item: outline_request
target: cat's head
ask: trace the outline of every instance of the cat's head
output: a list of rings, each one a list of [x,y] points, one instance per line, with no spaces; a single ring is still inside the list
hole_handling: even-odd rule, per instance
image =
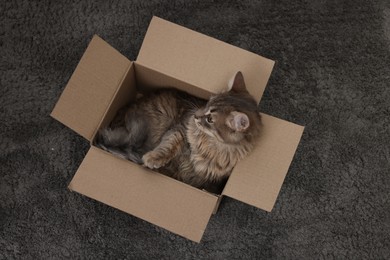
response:
[[[257,104],[254,98],[248,93],[245,83],[244,78],[241,72],[238,72],[229,83],[227,91],[220,94],[215,95],[210,98],[205,107],[197,110],[194,115],[194,120],[197,128],[210,136],[215,138],[219,141],[225,143],[234,144],[239,143],[244,140],[246,141],[250,141],[259,134],[261,122],[257,108]]]

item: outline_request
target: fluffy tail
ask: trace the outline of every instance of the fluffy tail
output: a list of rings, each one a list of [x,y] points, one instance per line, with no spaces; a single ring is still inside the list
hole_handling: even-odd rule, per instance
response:
[[[115,155],[120,157],[134,162],[142,165],[142,156],[137,151],[137,147],[133,146],[138,142],[134,142],[132,134],[128,132],[126,128],[121,127],[113,129],[105,128],[98,131],[96,139],[95,145]]]

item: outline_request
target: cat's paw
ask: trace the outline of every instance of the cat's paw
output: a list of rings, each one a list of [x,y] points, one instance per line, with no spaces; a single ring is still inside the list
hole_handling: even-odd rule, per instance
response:
[[[144,154],[142,158],[144,166],[145,166],[151,169],[157,169],[163,166],[168,162],[164,156],[160,153],[153,151],[147,152],[149,153]]]

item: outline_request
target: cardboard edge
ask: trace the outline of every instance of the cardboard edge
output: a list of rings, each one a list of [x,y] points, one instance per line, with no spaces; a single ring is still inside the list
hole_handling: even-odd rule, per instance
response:
[[[168,23],[175,26],[178,26],[193,33],[199,34],[215,40],[221,43],[221,44],[225,44],[230,45],[230,46],[253,55],[255,55],[259,57],[270,61],[273,63],[273,67],[276,61],[269,58],[255,53],[239,47],[234,45],[230,43],[225,42],[219,39],[209,35],[202,32],[195,31],[194,29],[189,28],[184,25],[175,23],[164,19],[158,16],[154,15],[149,23],[148,28],[146,32],[140,48],[140,52],[138,53],[136,61],[137,60],[138,62],[138,57],[141,53],[142,49],[142,46],[144,42],[149,29],[149,28],[153,22],[158,21]]]
[[[143,167],[137,164],[115,156],[114,155],[95,146],[91,146],[89,151],[93,149],[105,154],[106,156],[110,156],[116,160],[120,160],[133,165],[134,166],[139,167],[154,175],[159,175],[159,178],[175,182],[177,186],[178,185],[183,186],[187,189],[193,190],[198,193],[202,193],[202,196],[206,196],[212,201],[214,201],[213,207],[211,207],[209,212],[207,212],[207,220],[206,224],[203,229],[198,229],[199,233],[195,236],[191,235],[180,234],[179,232],[160,225],[159,224],[155,224],[150,220],[144,219],[143,217],[136,214],[130,213],[118,207],[103,201],[103,200],[85,194],[78,190],[73,188],[74,184],[74,180],[79,171],[83,164],[81,164],[69,183],[68,182],[67,188],[70,192],[74,192],[83,196],[87,198],[98,202],[110,207],[114,208],[139,219],[166,230],[173,233],[177,235],[198,243],[200,242],[209,223],[211,217],[219,200],[218,196],[200,189],[194,187],[177,180],[165,175]]]
[[[257,102],[258,106],[259,105],[266,89],[269,83],[269,81],[272,75],[274,67],[275,67],[276,62],[277,61],[266,58],[269,62],[269,64],[266,68],[267,75],[268,75],[266,79],[265,77],[265,85],[262,91],[258,97],[253,96]]]
[[[160,72],[148,66],[138,62],[139,61],[134,61],[135,67],[136,75],[137,85],[139,82],[140,75],[141,74],[137,73],[137,69],[145,69],[164,76],[175,81],[180,83],[180,85],[185,85],[197,91],[191,91],[193,92],[181,89],[181,90],[189,93],[189,94],[197,96],[204,99],[208,99],[213,93],[205,90],[196,86],[178,79],[177,79],[168,73],[166,73]],[[144,86],[147,88],[156,88],[153,86],[146,86],[148,85]],[[171,87],[176,88],[178,87],[172,86],[163,86],[166,87]],[[141,68],[136,68],[139,67]]]
[[[76,66],[73,70],[70,76],[66,81],[65,85],[62,89],[61,93],[53,106],[49,115],[51,117],[87,140],[91,143],[95,135],[111,104],[117,92],[128,72],[129,68],[133,62],[112,46],[106,41],[98,35],[94,34],[87,44]],[[121,80],[118,84],[113,95],[111,96],[109,105],[105,109],[105,111],[99,121],[97,128],[95,128],[91,136],[87,136],[81,133],[77,130],[75,126],[71,126],[64,123],[56,114],[56,108],[60,100],[64,98],[66,88],[71,80],[74,76],[76,71],[80,70],[80,64],[89,48],[94,41],[100,41],[107,45],[118,54],[130,62],[129,66],[124,74]]]
[[[92,143],[106,116],[112,104],[126,78],[130,72],[131,69],[134,69],[134,62],[130,60],[130,63],[118,85],[115,91],[110,100],[109,104],[105,110],[102,117],[99,122],[92,135],[90,140],[89,141],[92,146]]]
[[[64,125],[61,121],[59,121],[55,115],[54,110],[55,112],[55,108],[57,105],[58,101],[62,98],[64,94],[64,90],[65,90],[67,85],[71,79],[73,75],[78,68],[80,64],[81,60],[88,48],[92,41],[97,38],[99,39],[103,39],[96,34],[94,34],[87,44],[85,48],[84,48],[80,58],[78,60],[77,64],[73,70],[72,70],[71,74],[68,79],[67,79],[65,84],[61,91],[61,93],[58,98],[57,98],[55,103],[52,107],[50,114],[51,117],[59,122]]]
[[[211,39],[219,44],[226,45],[233,49],[238,50],[246,55],[255,56],[259,59],[263,60],[265,66],[260,70],[266,75],[266,79],[264,76],[264,86],[260,92],[256,92],[251,94],[258,104],[261,100],[267,86],[276,62],[276,61],[245,49],[241,48],[230,43],[225,42],[212,36],[194,30],[186,27],[183,25],[174,23],[170,21],[161,18],[157,16],[153,16],[149,24],[143,40],[136,60],[137,64],[141,65],[155,71],[161,70],[160,74],[162,73],[172,78],[176,78],[167,71],[161,68],[157,68],[152,65],[154,64],[146,64],[143,60],[143,49],[144,44],[147,40],[147,37],[150,33],[152,26],[159,26],[157,25],[152,25],[155,23],[165,23],[171,26],[179,27],[183,30],[197,35]],[[198,88],[204,91],[207,91],[197,86],[196,82],[185,81],[181,81],[187,84]],[[226,78],[226,87],[227,85],[230,78]],[[257,86],[252,86],[252,92],[256,87]],[[236,71],[231,74],[232,77]],[[238,72],[240,69],[237,69]]]
[[[259,114],[281,120],[294,125],[297,127],[297,143],[293,154],[288,162],[288,166],[282,180],[280,182],[280,186],[279,190],[276,195],[271,204],[263,204],[261,207],[255,204],[257,203],[255,202],[246,201],[240,197],[233,196],[229,194],[226,193],[226,187],[228,186],[228,182],[226,185],[223,190],[221,194],[221,196],[226,196],[233,199],[254,207],[261,209],[262,209],[268,212],[272,212],[272,210],[274,207],[284,184],[285,179],[290,170],[292,162],[294,161],[294,159],[297,155],[297,151],[302,142],[302,138],[305,128],[305,126],[289,121],[270,115],[262,113]],[[244,162],[238,162],[241,163],[245,163],[245,159]]]
[[[299,139],[293,155],[290,160],[288,168],[286,173],[281,184],[280,190],[279,190],[278,194],[273,202],[272,206],[268,208],[269,207],[265,207],[267,212],[272,212],[272,211],[276,204],[284,184],[285,184],[285,180],[290,170],[291,166],[292,162],[293,164],[294,159],[297,155],[297,151],[299,147],[302,143],[302,138],[304,131],[306,127],[303,125],[298,124],[284,119],[278,118],[279,119],[280,119],[293,124],[300,128],[299,137]],[[271,115],[270,115],[268,116],[273,116]],[[276,116],[275,118],[277,118]]]

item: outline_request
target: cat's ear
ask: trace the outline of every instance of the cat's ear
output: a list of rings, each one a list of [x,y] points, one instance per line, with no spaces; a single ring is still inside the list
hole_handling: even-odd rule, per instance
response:
[[[242,72],[238,71],[234,76],[228,83],[228,91],[232,91],[237,93],[244,92],[248,92],[246,88],[245,82],[244,79]]]
[[[230,113],[231,114],[227,117],[226,122],[227,126],[231,128],[231,129],[235,131],[242,132],[246,130],[250,125],[250,121],[248,117],[245,113],[234,111]]]

